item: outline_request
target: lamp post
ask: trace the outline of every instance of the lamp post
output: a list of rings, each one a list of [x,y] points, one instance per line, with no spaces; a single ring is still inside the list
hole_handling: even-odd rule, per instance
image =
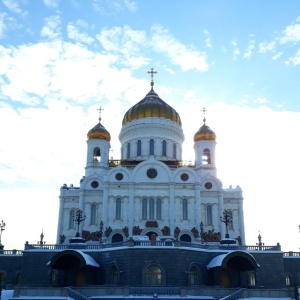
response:
[[[4,224],[6,223],[2,220],[0,224],[0,246],[2,244],[1,241],[2,233],[5,229],[6,224]]]
[[[229,238],[228,227],[229,223],[232,221],[232,217],[230,213],[228,212],[230,211],[224,210],[223,214],[223,218],[221,215],[220,217],[220,221],[224,223],[225,225],[226,231],[225,238]]]
[[[99,236],[100,244],[102,244],[103,229],[104,224],[102,220],[100,221]]]
[[[262,250],[262,246],[264,246],[264,243],[261,242],[262,238],[260,234],[260,233],[259,231],[258,240],[260,242],[255,245],[259,246],[259,250]]]
[[[39,246],[41,246],[47,242],[43,241],[44,238],[43,229],[42,232],[40,235],[40,241],[37,243],[41,245]]]
[[[77,228],[76,237],[80,237],[79,229],[80,223],[84,221],[86,217],[80,209],[79,208],[76,212],[76,216],[74,217],[73,218],[73,222],[74,220],[77,224]]]
[[[203,238],[204,228],[203,230],[204,226],[204,225],[202,221],[200,223],[200,231],[201,243],[203,243]]]

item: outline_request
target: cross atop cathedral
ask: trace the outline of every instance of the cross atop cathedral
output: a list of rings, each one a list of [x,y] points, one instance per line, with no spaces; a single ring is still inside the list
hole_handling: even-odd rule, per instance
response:
[[[149,84],[153,87],[154,84],[153,79],[154,75],[157,74],[157,71],[154,71],[153,67],[152,69],[151,67],[150,71],[146,72],[149,74],[150,74],[151,78],[151,83]]]
[[[99,118],[98,118],[100,123],[101,119],[101,113],[104,109],[100,106],[100,107],[96,109],[99,111]]]
[[[204,107],[203,108],[201,111],[203,114],[203,119],[204,125],[206,121],[205,114],[208,110]]]

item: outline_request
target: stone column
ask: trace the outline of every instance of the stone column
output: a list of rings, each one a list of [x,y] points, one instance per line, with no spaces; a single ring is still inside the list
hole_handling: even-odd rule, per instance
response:
[[[244,220],[243,203],[243,199],[242,196],[239,200],[238,204],[239,210],[238,219],[239,217],[239,227],[240,231],[241,243],[244,245],[246,245],[245,237]]]
[[[109,227],[108,221],[109,219],[108,201],[108,193],[109,187],[107,182],[106,182],[104,183],[103,184],[103,208],[102,215],[100,217],[102,220],[104,224],[104,228]]]
[[[170,231],[171,235],[174,235],[175,225],[175,198],[174,200],[175,194],[175,185],[174,183],[170,183],[169,198],[169,218],[170,224],[169,222],[170,227]]]
[[[57,235],[56,244],[60,244],[60,235],[63,234],[63,226],[62,222],[64,218],[63,214],[64,212],[64,200],[63,196],[59,196],[59,203],[60,201],[59,209],[58,224],[57,231]]]
[[[79,208],[82,212],[84,216],[85,215],[84,206],[84,190],[80,189],[79,196]],[[84,221],[82,222],[81,222],[79,226],[79,231],[81,237],[81,235]],[[75,215],[76,217],[76,212]]]
[[[134,224],[135,211],[134,202],[134,185],[132,182],[129,186],[129,199],[128,216],[128,228],[129,236],[132,236],[132,231]]]
[[[218,206],[219,210],[218,211],[218,215],[217,219],[219,226],[221,235],[221,239],[224,239],[225,237],[225,232],[226,232],[224,223],[222,221],[221,223],[220,217],[223,217],[224,208],[224,204],[223,193],[224,192],[220,191],[218,193]]]
[[[200,183],[196,183],[195,186],[195,201],[194,214],[195,226],[197,229],[199,225],[200,227],[201,217],[201,202],[200,187]]]

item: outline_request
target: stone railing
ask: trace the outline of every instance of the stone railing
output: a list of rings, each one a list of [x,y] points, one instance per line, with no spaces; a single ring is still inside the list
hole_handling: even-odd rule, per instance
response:
[[[94,244],[85,243],[57,244],[25,244],[25,250],[65,250],[69,249],[90,250],[95,250],[112,248],[123,247],[180,247],[195,248],[207,250],[228,250],[255,251],[281,251],[280,243],[274,246],[251,246],[231,244],[215,244],[195,243],[179,241],[153,241],[133,240],[131,239],[125,242]],[[288,252],[283,255],[286,256],[300,256],[300,252],[298,255],[291,255],[291,252]],[[12,252],[16,250],[11,250]]]

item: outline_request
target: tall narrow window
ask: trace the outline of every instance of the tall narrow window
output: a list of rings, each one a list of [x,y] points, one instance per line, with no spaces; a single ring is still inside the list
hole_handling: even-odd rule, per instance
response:
[[[91,210],[90,223],[91,225],[95,225],[96,223],[96,205],[94,204],[91,205]]]
[[[177,155],[176,150],[176,145],[174,142],[173,147],[173,159],[176,159]]]
[[[250,282],[250,286],[255,286],[256,284],[255,273],[253,272],[251,272],[249,276]]]
[[[147,200],[145,197],[142,201],[142,219],[145,220],[147,219]]]
[[[158,265],[150,265],[146,270],[146,285],[161,285],[162,283],[162,272]]]
[[[137,145],[137,156],[141,156],[142,155],[141,152],[141,140],[138,140]]]
[[[212,206],[210,205],[208,205],[206,209],[207,217],[207,225],[212,225]]]
[[[100,161],[101,152],[100,154],[100,148],[96,147],[95,149],[94,147],[93,156],[93,162],[95,163],[99,163]]]
[[[286,286],[290,286],[291,284],[291,279],[289,274],[287,274],[285,278],[286,280],[285,279],[286,283]]]
[[[150,198],[149,205],[149,218],[153,220],[154,218],[154,199],[152,198]]]
[[[122,199],[118,198],[116,200],[116,211],[115,218],[119,220],[120,218],[121,220],[121,200]]]
[[[156,219],[160,220],[162,217],[162,203],[161,199],[157,199],[156,204]]]
[[[75,214],[75,210],[71,210],[69,214],[69,229],[74,229],[75,227],[75,220],[74,222]]]
[[[149,153],[150,151],[150,155],[154,155],[154,141],[152,138],[150,141],[150,150]]]
[[[117,270],[116,266],[112,266],[110,270],[110,284],[115,285],[119,284],[118,283],[118,268]]]
[[[127,146],[127,159],[131,158],[130,157],[130,143],[128,143]]]
[[[167,154],[166,155],[167,151],[167,144],[165,140],[163,140],[162,145],[162,156],[166,156]]]
[[[205,164],[211,164],[211,157],[210,150],[206,148],[205,150],[204,148],[202,159],[202,163]]]
[[[182,206],[182,212],[183,220],[187,220],[188,218],[188,204],[187,199],[183,199]]]
[[[190,268],[189,273],[189,283],[190,285],[194,285],[198,284],[198,271],[196,267],[197,266],[194,266]]]

